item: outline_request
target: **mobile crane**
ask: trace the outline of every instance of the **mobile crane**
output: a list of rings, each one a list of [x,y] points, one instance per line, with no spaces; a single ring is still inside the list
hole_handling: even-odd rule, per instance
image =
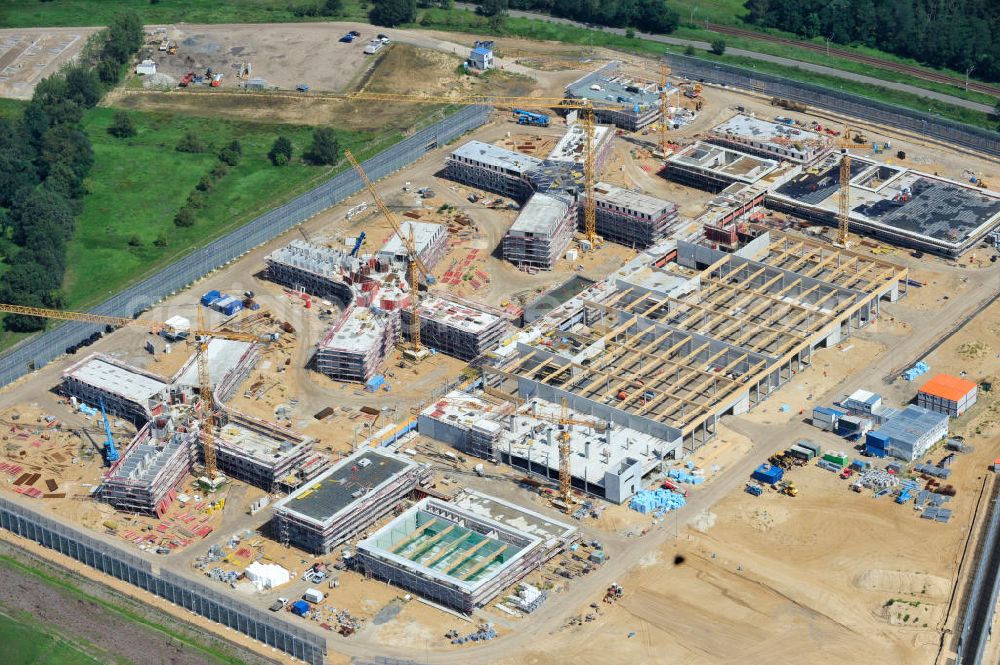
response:
[[[435,282],[435,278],[419,256],[414,241],[412,223],[409,235],[404,234],[399,221],[383,200],[370,180],[361,165],[349,150],[344,150],[345,156],[354,168],[371,195],[378,209],[406,248],[409,257],[408,278],[410,290],[411,332],[411,344],[409,349],[404,350],[404,354],[409,360],[420,361],[430,353],[421,343],[419,304],[419,272],[429,286]]]
[[[105,460],[109,466],[119,459],[119,455],[114,444],[110,422],[107,416],[104,403],[102,398],[99,399],[106,437],[104,445],[104,454]]]
[[[178,331],[165,322],[32,307],[9,304],[0,304],[0,312],[4,313],[25,315],[48,319],[75,321],[110,326],[116,328],[128,326],[143,328],[153,333],[164,331],[179,333],[188,333],[197,345],[197,360],[202,423],[201,433],[205,465],[205,477],[201,483],[211,489],[217,488],[223,478],[218,474],[214,439],[214,412],[212,406],[211,384],[208,369],[207,347],[211,338],[217,338],[258,343],[267,343],[278,340],[277,334],[269,334],[261,336],[239,332],[210,330],[205,327],[201,308],[198,309],[198,328],[190,331]],[[105,414],[105,424],[107,439],[105,456],[110,460],[112,455],[118,457],[111,438],[110,426]],[[102,400],[101,405],[104,415],[104,405]]]

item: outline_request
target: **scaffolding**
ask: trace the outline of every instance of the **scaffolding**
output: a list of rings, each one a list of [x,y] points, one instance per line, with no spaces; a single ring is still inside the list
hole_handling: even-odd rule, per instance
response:
[[[551,270],[570,242],[577,215],[577,206],[574,200],[563,195],[551,195],[538,193],[532,196],[524,206],[514,223],[503,237],[502,250],[504,259],[516,265],[545,270]]]
[[[441,297],[427,297],[420,302],[420,322],[422,344],[446,354],[467,361],[478,357],[496,347],[506,330],[506,320],[500,316],[468,303],[461,303]],[[409,310],[404,308],[401,312],[403,331],[410,331],[411,318]]]
[[[596,203],[597,229],[599,235],[608,240],[633,248],[645,249],[664,237],[677,219],[677,207],[673,203],[602,182],[595,185],[594,194]],[[578,227],[583,228],[582,215]]]

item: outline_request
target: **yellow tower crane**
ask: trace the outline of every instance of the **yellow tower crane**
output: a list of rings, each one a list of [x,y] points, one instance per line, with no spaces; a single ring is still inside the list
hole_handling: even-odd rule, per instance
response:
[[[597,430],[599,423],[580,420],[569,417],[568,401],[564,398],[561,402],[560,416],[556,417],[541,413],[533,413],[529,415],[534,418],[551,422],[560,425],[560,432],[558,436],[559,446],[559,498],[564,505],[564,510],[569,511],[573,503],[572,494],[571,456],[571,436],[569,432],[569,426],[576,425]]]
[[[838,231],[835,244],[844,248],[848,247],[849,239],[850,195],[851,165],[851,156],[848,150],[852,145],[852,131],[846,126],[841,136],[839,148],[840,148],[841,158],[839,173],[838,212]],[[862,145],[867,141],[861,140]]]
[[[201,407],[201,434],[205,464],[205,475],[211,485],[218,479],[214,438],[214,412],[212,405],[211,385],[208,367],[207,349],[210,339],[214,337],[231,340],[253,342],[270,342],[277,338],[272,335],[260,336],[246,333],[208,330],[204,324],[201,307],[198,311],[198,328],[187,331],[177,330],[165,322],[100,315],[89,313],[30,307],[8,304],[0,304],[0,313],[25,315],[48,319],[75,321],[115,327],[115,328],[128,326],[142,328],[154,333],[166,331],[179,335],[186,333],[189,337],[194,339],[197,347],[197,361]]]
[[[383,200],[363,169],[361,165],[349,150],[344,150],[345,156],[354,168],[371,195],[377,207],[383,216],[388,222],[405,247],[409,256],[408,275],[411,297],[410,307],[411,315],[411,344],[410,355],[413,360],[419,360],[426,356],[427,352],[422,346],[420,328],[418,270],[429,286],[434,282],[434,278],[425,264],[420,258],[416,248],[413,236],[413,224],[410,225],[410,236],[405,235],[397,218]]]

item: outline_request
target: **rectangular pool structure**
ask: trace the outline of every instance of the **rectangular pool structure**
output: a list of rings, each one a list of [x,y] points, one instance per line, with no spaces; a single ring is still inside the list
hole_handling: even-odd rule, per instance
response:
[[[469,492],[467,496],[454,503],[425,498],[368,538],[357,543],[357,556],[365,573],[408,589],[429,600],[468,614],[485,604],[563,549],[576,535],[576,527],[554,521],[534,512],[485,495]]]

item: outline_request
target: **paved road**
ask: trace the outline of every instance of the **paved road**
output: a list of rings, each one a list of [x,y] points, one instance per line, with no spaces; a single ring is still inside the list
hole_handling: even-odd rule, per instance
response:
[[[992,106],[907,84],[884,80],[835,68],[737,48],[726,48],[726,54],[739,56],[796,68],[816,73],[840,78],[908,93],[977,111],[990,113],[994,110]],[[684,39],[655,34],[636,32],[636,37],[649,41],[678,46],[691,46],[696,49],[706,51],[711,48],[708,42]],[[586,24],[570,20],[533,12],[517,10],[509,10],[510,16],[537,19],[583,28],[590,28]],[[595,27],[596,30],[624,36],[626,29],[607,27]],[[454,3],[457,8],[475,10],[475,5],[465,3]]]

